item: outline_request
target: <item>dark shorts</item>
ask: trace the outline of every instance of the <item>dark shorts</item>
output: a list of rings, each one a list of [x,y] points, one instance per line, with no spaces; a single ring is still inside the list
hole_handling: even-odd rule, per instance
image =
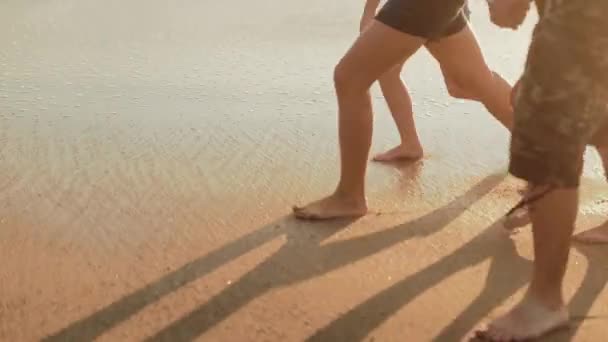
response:
[[[603,145],[607,143],[608,125],[608,24],[605,20],[608,15],[608,1],[566,0],[547,0],[551,5],[535,28],[518,96],[515,101],[514,126],[512,134],[510,172],[514,175],[536,185],[552,185],[562,187],[578,187],[582,169],[584,152],[587,145]]]
[[[467,26],[470,13],[467,5],[464,0],[389,0],[378,13],[376,19],[386,25],[404,33],[430,40],[437,40],[458,33]]]

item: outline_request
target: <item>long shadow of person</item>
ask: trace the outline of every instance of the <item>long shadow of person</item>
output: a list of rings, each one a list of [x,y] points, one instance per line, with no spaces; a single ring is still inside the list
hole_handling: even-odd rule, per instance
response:
[[[589,246],[575,244],[574,246],[579,252],[585,256],[588,261],[588,267],[583,281],[570,302],[569,309],[573,315],[569,329],[562,329],[550,334],[541,340],[549,342],[566,342],[573,341],[580,327],[580,323],[584,322],[587,319],[596,319],[601,317],[592,317],[588,316],[589,311],[605,287],[608,283],[608,265],[604,262],[608,257],[608,252],[604,249],[599,249]],[[513,273],[503,271],[502,276],[494,277],[489,275],[493,272],[490,271],[484,292],[489,289],[500,292],[504,290],[497,290],[506,286],[515,286],[518,288],[526,284],[529,276],[521,277],[521,272],[517,272],[517,277],[513,279]],[[482,299],[482,294],[474,301],[491,309],[491,305],[500,304],[498,298],[493,298],[488,301]],[[440,336],[449,342],[451,335],[448,328],[446,328]],[[478,319],[486,316],[485,310],[481,310],[473,316]],[[470,341],[477,341],[475,338]]]
[[[405,305],[429,289],[458,272],[490,259],[491,264],[484,290],[458,318],[440,332],[434,340],[441,341],[457,341],[464,337],[471,331],[472,327],[494,307],[496,303],[508,298],[525,284],[527,271],[531,263],[517,255],[513,241],[506,238],[497,226],[498,222],[492,225],[479,235],[454,252],[420,271],[400,281],[354,308],[327,326],[316,332],[308,341],[360,341]],[[408,336],[401,336],[402,340],[408,340]]]
[[[442,207],[405,224],[350,240],[321,245],[343,225],[335,224],[305,225],[289,218],[284,223],[267,226],[190,263],[94,314],[75,323],[46,339],[46,341],[83,340],[93,339],[155,301],[206,274],[235,258],[246,253],[279,236],[287,236],[287,242],[274,254],[193,312],[171,324],[149,339],[151,341],[185,341],[194,339],[225,319],[249,302],[273,289],[308,280],[362,259],[408,239],[418,236],[425,236],[435,233],[455,219],[474,203],[488,193],[504,179],[504,175],[493,175],[485,178],[464,194]]]
[[[400,242],[418,236],[426,236],[436,232],[458,217],[468,208],[502,181],[503,176],[490,176],[478,183],[474,187],[445,206],[410,222],[358,238],[321,245],[322,239],[301,240],[301,236],[287,236],[287,242],[275,253],[254,269],[199,308],[178,320],[151,337],[148,341],[189,341],[201,335],[251,301],[272,289],[287,286],[319,276],[374,254]]]
[[[496,223],[482,234],[479,241],[470,241],[478,245],[468,245],[468,250],[462,252],[463,254],[487,251],[488,247],[483,247],[478,244],[491,244],[493,249],[485,257],[491,259],[484,286],[480,293],[458,316],[435,337],[434,341],[454,341],[466,339],[481,320],[485,318],[496,307],[508,299],[527,284],[532,262],[522,257],[518,254],[513,240],[501,236],[497,236],[498,242],[489,235],[503,235],[505,234],[494,234],[502,228],[496,227]],[[466,261],[461,259],[464,264]]]
[[[329,222],[302,229],[303,222],[287,219],[282,219],[269,224],[219,248],[196,260],[192,261],[165,275],[156,281],[143,287],[85,318],[75,322],[60,331],[47,337],[43,341],[59,342],[64,341],[91,341],[148,306],[191,282],[203,277],[227,263],[283,235],[294,236],[301,234],[307,234],[318,239],[338,231],[352,222],[348,220],[340,220]]]

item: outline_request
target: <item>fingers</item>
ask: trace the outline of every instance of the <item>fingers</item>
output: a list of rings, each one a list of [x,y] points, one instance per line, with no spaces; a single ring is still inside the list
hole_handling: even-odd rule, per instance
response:
[[[498,26],[505,28],[516,29],[523,23],[530,8],[530,4],[528,0],[494,0],[489,2],[490,16],[492,22]]]

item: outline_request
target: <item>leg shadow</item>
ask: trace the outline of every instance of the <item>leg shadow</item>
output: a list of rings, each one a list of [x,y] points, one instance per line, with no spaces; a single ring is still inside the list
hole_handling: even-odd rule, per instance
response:
[[[511,239],[505,238],[496,242],[494,247],[495,249],[490,256],[491,262],[483,290],[467,308],[449,325],[442,330],[433,341],[439,342],[446,341],[459,341],[467,338],[479,322],[485,318],[496,307],[508,299],[520,289],[527,285],[532,266],[532,262],[518,255],[514,242]],[[501,227],[491,227],[488,233],[502,229]]]
[[[524,263],[518,256],[515,262],[511,253],[515,252],[512,241],[505,239],[503,233],[493,224],[481,234],[451,254],[409,277],[399,282],[364,302],[313,335],[307,341],[361,341],[372,331],[379,326],[401,308],[437,284],[460,271],[478,264],[489,258],[495,259],[495,268],[490,277],[505,278],[514,272],[512,266],[520,266]],[[519,287],[515,284],[484,291],[482,298],[472,304],[458,321],[445,328],[439,335],[438,339],[456,341],[458,336],[463,336],[467,334],[471,327],[484,312],[488,311],[491,306],[480,301],[505,299]],[[403,340],[407,340],[407,336],[403,336]]]
[[[199,259],[185,265],[154,282],[128,295],[87,317],[72,324],[58,332],[42,340],[52,342],[69,341],[89,341],[93,340],[154,302],[195,280],[208,274],[219,267],[284,234],[287,228],[282,224],[278,222],[266,226],[218,249]]]
[[[305,230],[287,229],[287,243],[266,260],[202,306],[178,320],[151,337],[148,341],[190,341],[205,333],[212,327],[221,322],[253,300],[265,294],[270,290],[308,280],[362,259],[408,239],[418,236],[426,236],[438,231],[462,214],[467,208],[489,192],[503,180],[505,176],[490,176],[483,180],[466,193],[443,207],[410,222],[390,229],[354,239],[321,245],[322,241],[331,235],[325,228],[316,229],[314,224]],[[311,235],[311,229],[317,233]]]

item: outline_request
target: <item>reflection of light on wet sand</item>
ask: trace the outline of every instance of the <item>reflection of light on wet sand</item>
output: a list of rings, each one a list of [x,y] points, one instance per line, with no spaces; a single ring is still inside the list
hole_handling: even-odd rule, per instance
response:
[[[273,0],[229,2],[187,1],[176,4],[158,1],[7,1],[0,2],[0,227],[0,341],[32,341],[48,335],[75,336],[74,340],[140,340],[154,335],[175,337],[190,333],[211,341],[236,340],[300,341],[321,331],[388,341],[405,335],[421,342],[442,334],[460,335],[487,312],[520,290],[531,252],[529,235],[521,234],[512,241],[497,233],[492,224],[517,200],[518,182],[506,176],[508,136],[477,103],[449,100],[437,66],[424,51],[414,57],[402,75],[412,89],[418,126],[427,154],[420,164],[391,166],[370,164],[368,185],[373,214],[351,224],[301,224],[286,218],[292,204],[321,196],[334,186],[339,171],[332,68],[355,35],[360,5],[343,1],[292,2],[279,8]],[[483,6],[474,5],[474,23],[490,64],[514,81],[520,71],[531,24],[517,34],[489,27]],[[588,284],[576,305],[578,313],[602,314],[601,269],[583,283],[584,269],[574,268],[569,293],[576,291],[578,284]],[[601,214],[605,204],[597,202],[606,188],[599,176],[597,156],[589,155],[583,186],[583,218]],[[376,107],[373,151],[383,150],[398,141],[396,131],[375,86]],[[595,337],[602,329],[590,323],[579,335]],[[480,295],[488,269],[494,270],[487,284],[501,284]],[[582,264],[589,253],[576,252],[572,262]],[[354,323],[345,330],[340,322]]]

